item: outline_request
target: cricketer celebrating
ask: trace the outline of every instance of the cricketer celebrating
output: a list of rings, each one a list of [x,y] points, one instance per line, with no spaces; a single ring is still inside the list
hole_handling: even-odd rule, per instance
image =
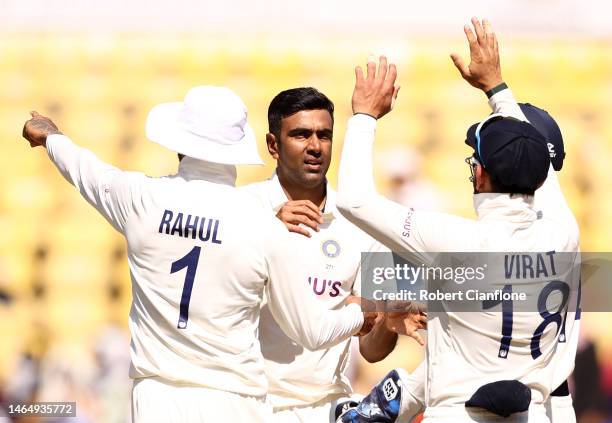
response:
[[[202,86],[191,89],[183,102],[159,104],[148,114],[147,134],[150,139],[179,153],[180,164],[177,175],[154,179],[141,173],[122,171],[101,161],[89,151],[79,147],[61,133],[51,120],[33,112],[22,133],[32,146],[43,146],[60,172],[127,240],[133,300],[129,320],[131,338],[132,415],[135,422],[270,422],[271,410],[266,401],[267,384],[258,336],[258,325],[261,301],[265,290],[269,308],[280,326],[289,337],[311,349],[327,348],[358,333],[368,334],[379,315],[373,312],[364,313],[356,303],[333,310],[320,306],[303,284],[305,267],[298,253],[305,238],[290,232],[260,207],[258,199],[234,188],[237,164],[259,164],[254,135],[247,122],[247,110],[241,99],[228,88]]]
[[[532,253],[547,252],[558,259],[556,268],[547,270],[556,277],[551,281],[512,279],[512,283],[537,286],[546,283],[538,299],[539,313],[520,311],[459,313],[444,302],[442,311],[428,312],[427,365],[424,390],[425,422],[502,421],[549,422],[545,404],[552,392],[564,382],[571,372],[578,326],[576,319],[579,315],[579,231],[575,220],[561,192],[550,158],[547,136],[532,126],[501,78],[497,40],[488,23],[473,19],[476,36],[468,26],[464,29],[470,45],[471,63],[466,66],[458,55],[452,55],[454,63],[469,83],[487,93],[493,114],[469,132],[466,142],[473,150],[473,155],[467,160],[471,170],[477,221],[445,214],[424,212],[403,207],[384,198],[376,192],[372,175],[372,149],[377,119],[389,112],[398,88],[394,87],[396,72],[382,57],[378,68],[370,61],[365,77],[359,67],[353,99],[354,116],[349,122],[340,165],[338,209],[351,221],[394,251],[400,251],[417,262],[430,263],[433,254],[441,252],[483,252]],[[369,419],[376,412],[358,408],[344,415],[342,422],[394,421]],[[393,396],[397,391],[388,388],[402,384],[401,376],[394,375],[394,384],[385,385],[384,395]],[[552,293],[564,298],[548,309]],[[398,402],[392,405],[395,413],[403,406]],[[538,204],[533,198],[538,188]]]
[[[381,245],[345,219],[337,210],[335,204],[336,194],[327,181],[326,174],[331,160],[334,104],[324,95],[312,87],[288,89],[278,94],[271,102],[268,111],[269,132],[266,137],[269,154],[277,161],[276,171],[269,180],[249,185],[243,188],[259,197],[264,205],[293,231],[309,238],[301,241],[301,253],[308,265],[308,279],[280,282],[288,285],[291,281],[310,287],[310,294],[328,309],[338,309],[350,295],[359,296],[361,252],[382,250]],[[311,351],[302,347],[283,333],[266,304],[262,309],[260,321],[260,341],[269,383],[269,398],[274,409],[274,422],[325,422],[333,412],[336,399],[352,395],[350,383],[344,372],[348,365],[350,339],[327,349]],[[382,360],[394,349],[398,335],[388,330],[380,318],[371,333],[359,338],[360,352],[370,362]]]

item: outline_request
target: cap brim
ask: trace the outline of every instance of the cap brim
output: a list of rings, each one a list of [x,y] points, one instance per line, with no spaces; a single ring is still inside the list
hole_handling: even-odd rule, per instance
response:
[[[173,151],[197,159],[215,163],[235,165],[260,165],[264,164],[258,153],[255,134],[250,126],[246,123],[244,137],[240,140],[232,144],[223,144],[191,132],[181,127],[179,117],[183,107],[183,102],[170,102],[156,105],[148,114],[146,125],[146,135],[148,139]]]
[[[559,126],[549,113],[545,110],[528,103],[518,103],[521,109],[530,122],[544,137],[548,143],[552,143],[555,155],[551,154],[551,162],[555,171],[558,171],[562,169],[565,156],[565,152],[563,138]]]
[[[465,143],[473,149],[475,150],[476,148],[476,135],[475,137],[476,130],[478,126],[478,123],[476,123],[469,127],[469,128],[466,135]]]

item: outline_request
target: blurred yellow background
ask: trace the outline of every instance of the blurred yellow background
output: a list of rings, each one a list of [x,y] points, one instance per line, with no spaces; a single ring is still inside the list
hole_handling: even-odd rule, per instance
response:
[[[161,34],[82,35],[49,33],[41,34],[5,34],[0,41],[0,141],[0,291],[13,300],[0,307],[0,386],[10,384],[26,352],[35,358],[57,353],[66,362],[92,370],[102,334],[110,327],[127,328],[131,289],[123,239],[61,177],[41,149],[31,149],[20,133],[31,109],[51,117],[66,135],[114,165],[156,176],[174,172],[178,166],[175,154],[147,141],[143,131],[147,113],[157,102],[180,101],[191,86],[207,84],[229,86],[243,98],[249,109],[249,121],[257,133],[266,167],[239,167],[239,185],[267,178],[274,170],[265,148],[268,102],[282,89],[312,85],[328,95],[336,104],[334,156],[328,179],[335,185],[346,120],[349,116],[355,65],[364,63],[369,53],[386,53],[398,64],[401,91],[394,111],[378,124],[376,154],[401,146],[411,146],[422,158],[422,177],[433,183],[447,202],[447,211],[473,217],[468,169],[462,161],[470,152],[463,143],[467,127],[490,113],[484,95],[463,82],[448,56],[453,50],[468,55],[463,38],[398,38],[383,48],[365,38],[287,41],[259,36],[243,38]],[[500,36],[503,75],[519,100],[547,109],[559,122],[566,144],[567,158],[559,179],[581,227],[583,251],[610,251],[612,244],[612,172],[609,164],[612,152],[612,41],[537,39]],[[402,341],[399,348],[386,361],[373,365],[358,363],[356,387],[364,392],[394,365],[414,369],[424,353],[410,341]],[[594,339],[599,358],[610,370],[612,353],[612,315],[604,313],[584,313],[584,333]],[[381,190],[387,190],[384,165],[380,161],[377,176]],[[104,416],[91,421],[121,421]]]

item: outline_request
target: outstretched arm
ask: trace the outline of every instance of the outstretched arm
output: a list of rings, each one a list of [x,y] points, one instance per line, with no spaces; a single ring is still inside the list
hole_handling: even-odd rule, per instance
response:
[[[472,20],[474,31],[468,26],[464,28],[470,51],[470,64],[466,65],[461,56],[455,53],[451,54],[451,58],[464,79],[473,86],[483,91],[489,99],[489,105],[494,113],[529,122],[508,86],[503,82],[500,62],[499,47],[497,38],[490,22],[486,19],[480,22],[475,16]],[[535,208],[542,211],[544,218],[554,220],[573,229],[577,244],[578,226],[562,192],[556,173],[551,165],[545,182],[535,193]]]
[[[420,212],[391,201],[378,193],[374,183],[372,159],[377,119],[388,113],[398,92],[398,87],[394,86],[397,73],[394,65],[388,66],[385,58],[381,57],[377,72],[375,62],[369,62],[366,77],[359,67],[356,71],[356,82],[352,100],[354,115],[349,120],[340,162],[338,182],[338,208],[345,217],[388,248],[406,257],[414,264],[432,264],[433,256],[426,252],[439,251],[460,251],[459,246],[452,245],[448,236],[449,231],[454,232],[465,223],[461,218],[440,213]]]
[[[131,207],[131,200],[138,186],[138,181],[142,178],[142,174],[124,172],[110,165],[103,162],[88,150],[77,146],[66,136],[62,134],[56,125],[48,118],[36,112],[31,112],[32,118],[25,123],[22,134],[25,139],[29,141],[31,147],[42,147],[46,148],[48,155],[65,179],[75,186],[82,196],[104,216],[118,231],[123,232]]]

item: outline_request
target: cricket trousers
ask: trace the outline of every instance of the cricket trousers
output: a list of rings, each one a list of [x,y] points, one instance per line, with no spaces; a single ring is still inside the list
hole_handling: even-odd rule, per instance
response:
[[[132,392],[132,423],[217,423],[222,422],[269,423],[272,418],[272,407],[262,398],[245,396],[225,391],[196,386],[178,384],[152,377],[138,379],[134,381]]]

